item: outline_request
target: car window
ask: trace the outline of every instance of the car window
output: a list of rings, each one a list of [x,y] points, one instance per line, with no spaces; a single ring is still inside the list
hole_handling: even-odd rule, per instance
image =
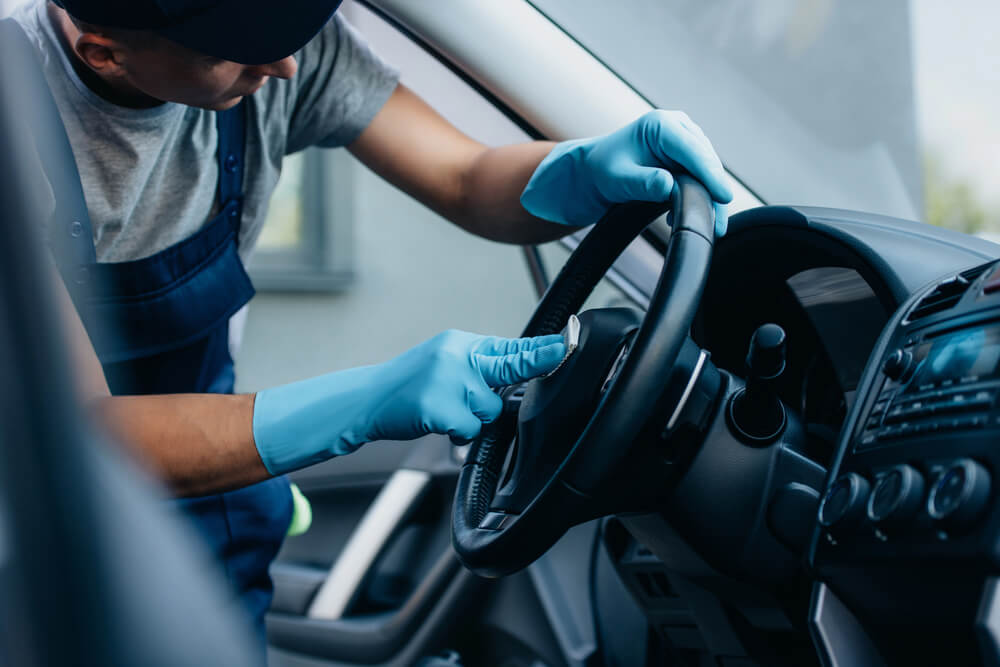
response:
[[[588,0],[532,0],[534,4],[657,106],[685,109],[705,130],[729,168],[767,203],[835,206],[913,218],[978,234],[1000,233],[1000,177],[994,166],[1000,147],[1000,126],[994,121],[1000,95],[995,72],[1000,48],[992,33],[1000,17],[1000,6],[992,0],[973,0],[958,4],[926,0],[865,3],[824,0],[627,0],[611,3]]]
[[[287,163],[272,203],[260,250],[270,255],[266,273],[255,259],[254,278],[259,291],[251,305],[237,360],[238,390],[247,391],[327,371],[383,361],[449,327],[509,337],[519,335],[539,298],[521,247],[486,241],[460,230],[377,177],[343,150],[306,152]],[[464,132],[484,142],[495,145],[529,140],[523,131],[454,74],[375,15],[352,2],[345,2],[342,11],[384,58],[402,70],[402,80]],[[318,220],[327,234],[322,242],[335,257],[323,270],[340,276],[336,281],[297,279],[316,267],[294,249],[312,244],[317,236],[307,229]],[[553,278],[570,252],[564,243],[554,242],[540,249],[547,275]],[[587,305],[615,305],[628,301],[627,294],[607,280]],[[308,184],[319,171],[324,174],[315,191]]]

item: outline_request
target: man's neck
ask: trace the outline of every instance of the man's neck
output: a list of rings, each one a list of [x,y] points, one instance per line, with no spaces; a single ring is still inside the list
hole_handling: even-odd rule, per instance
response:
[[[76,51],[73,46],[80,35],[80,31],[66,12],[50,1],[46,3],[47,16],[61,46],[69,59],[75,71],[83,83],[96,94],[110,103],[129,108],[149,108],[158,106],[164,103],[145,94],[119,79],[107,79],[90,67]]]

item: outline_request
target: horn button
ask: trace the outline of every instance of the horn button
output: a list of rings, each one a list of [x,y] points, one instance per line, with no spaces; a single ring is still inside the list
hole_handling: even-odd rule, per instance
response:
[[[517,433],[501,477],[501,485],[490,509],[510,513],[520,513],[541,488],[553,475],[583,431],[603,395],[608,389],[624,364],[633,337],[641,323],[641,312],[627,308],[606,308],[585,311],[579,315],[580,330],[578,347],[553,374],[528,382],[521,400],[517,420]]]

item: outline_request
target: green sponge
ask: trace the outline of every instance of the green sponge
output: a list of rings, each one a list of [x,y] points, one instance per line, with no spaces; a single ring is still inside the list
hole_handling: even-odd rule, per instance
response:
[[[293,501],[293,515],[286,535],[292,537],[303,534],[310,528],[312,520],[312,511],[310,503],[294,483],[290,485]]]

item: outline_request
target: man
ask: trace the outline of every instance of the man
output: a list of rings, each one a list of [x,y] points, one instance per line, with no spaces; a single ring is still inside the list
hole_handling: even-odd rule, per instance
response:
[[[345,147],[381,176],[470,232],[506,243],[533,243],[551,240],[599,219],[615,201],[667,199],[674,183],[668,168],[682,167],[704,183],[717,203],[717,231],[725,228],[724,204],[732,197],[721,164],[704,133],[683,114],[656,111],[605,137],[553,144],[545,141],[491,149],[461,134],[412,93],[335,13],[340,0],[59,0],[58,4],[39,0],[15,16],[37,51],[73,147],[91,220],[53,221],[49,233],[62,276],[86,330],[76,321],[80,366],[88,368],[88,397],[107,423],[141,451],[181,495],[214,493],[181,501],[211,544],[260,629],[271,596],[267,566],[276,553],[289,520],[290,497],[283,473],[380,439],[410,439],[433,431],[468,440],[500,413],[500,400],[490,389],[528,379],[555,369],[566,350],[559,336],[512,340],[448,331],[383,364],[326,375],[247,396],[233,396],[233,369],[228,347],[228,320],[254,293],[242,265],[257,239],[283,156],[310,146]]]

